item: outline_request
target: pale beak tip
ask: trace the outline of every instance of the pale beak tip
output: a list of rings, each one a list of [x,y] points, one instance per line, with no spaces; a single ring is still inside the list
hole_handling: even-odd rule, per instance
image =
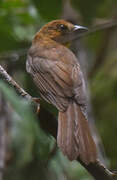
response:
[[[74,31],[87,32],[88,30],[89,29],[83,26],[77,25],[75,25],[73,31]]]

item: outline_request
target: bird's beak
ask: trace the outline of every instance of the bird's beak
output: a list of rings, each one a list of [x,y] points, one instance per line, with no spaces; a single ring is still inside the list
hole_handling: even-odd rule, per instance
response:
[[[79,36],[79,35],[83,34],[83,33],[88,31],[88,28],[78,25],[75,25],[71,27],[69,32],[58,38],[59,39],[56,38],[57,41],[63,43],[63,44],[67,42],[70,42],[78,38]]]
[[[88,28],[87,28],[83,26],[78,25],[74,25],[73,31],[78,32],[78,34],[83,33],[88,31]]]
[[[69,34],[69,36],[68,40],[71,41],[72,41],[80,37],[80,35],[88,31],[88,28],[78,25],[74,25],[71,30]]]

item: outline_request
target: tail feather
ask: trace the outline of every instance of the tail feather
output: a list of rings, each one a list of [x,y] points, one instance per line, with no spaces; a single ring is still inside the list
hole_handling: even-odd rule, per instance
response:
[[[88,164],[91,162],[95,162],[97,158],[97,156],[96,147],[92,137],[91,134],[89,127],[88,122],[82,112],[79,106],[75,102],[71,102],[68,107],[67,111],[63,112],[59,112],[58,123],[58,134],[57,139],[58,145],[61,149],[64,154],[71,160],[74,160],[78,158],[79,157],[84,163]]]

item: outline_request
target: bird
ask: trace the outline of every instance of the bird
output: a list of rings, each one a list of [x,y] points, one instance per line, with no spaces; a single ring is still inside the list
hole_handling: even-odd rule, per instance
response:
[[[44,100],[53,105],[58,109],[58,123],[57,142],[58,146],[66,157],[71,161],[79,159],[86,164],[94,163],[97,159],[97,152],[95,143],[92,136],[91,131],[89,127],[87,113],[87,105],[86,87],[82,71],[79,63],[77,58],[74,53],[70,50],[70,46],[71,42],[75,40],[82,33],[86,32],[88,29],[85,27],[79,25],[75,25],[63,19],[54,20],[44,25],[35,35],[32,41],[32,44],[28,52],[26,63],[26,70],[31,76],[40,93],[40,95]]]

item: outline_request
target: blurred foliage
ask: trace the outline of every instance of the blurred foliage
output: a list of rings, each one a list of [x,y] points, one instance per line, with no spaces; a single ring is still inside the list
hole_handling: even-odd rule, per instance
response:
[[[72,178],[73,180],[77,179],[77,175],[78,176],[85,180],[86,177],[88,179],[89,176],[85,169],[76,162],[77,163],[70,163],[69,165],[69,161],[59,152],[55,152],[57,153],[49,160],[52,151],[55,144],[55,140],[51,137],[46,135],[40,128],[35,115],[32,110],[30,103],[18,96],[14,90],[6,84],[1,81],[0,84],[0,89],[8,102],[12,109],[12,114],[11,129],[9,135],[11,137],[10,142],[11,140],[12,144],[10,144],[10,152],[8,153],[11,153],[7,168],[5,175],[5,180],[9,179],[10,180],[15,180],[32,179],[36,180],[40,178],[44,179],[48,179],[48,175],[51,180],[56,178],[58,180],[62,178],[68,174],[68,177]],[[34,167],[35,169],[32,168]],[[46,170],[46,175],[45,173]]]
[[[50,1],[46,0],[42,1],[44,0],[33,0],[33,2],[35,6],[41,15],[41,18],[42,16],[45,20],[49,21],[59,18],[62,10],[62,0],[48,0]]]
[[[49,151],[49,137],[45,135],[45,134],[40,128],[34,113],[33,112],[29,102],[28,101],[21,98],[17,95],[13,89],[12,89],[7,85],[2,82],[0,82],[0,88],[6,98],[10,104],[14,111],[12,115],[11,137],[13,141],[13,147],[15,151],[19,151],[16,154],[18,155],[17,164],[21,166],[22,166],[29,161],[31,161],[33,157],[33,149],[36,144],[37,143],[39,148],[37,152],[37,155],[38,153],[40,159],[42,158],[44,161],[44,158],[47,159]]]
[[[14,50],[14,46],[15,48],[15,49],[27,47],[27,44],[28,42],[31,38],[35,31],[33,25],[38,22],[37,21],[36,11],[31,5],[27,0],[27,2],[18,0],[12,0],[8,1],[2,1],[0,4],[0,38],[2,46],[0,46],[0,51],[9,50]]]
[[[115,144],[115,137],[117,130],[117,120],[116,122],[117,117],[116,113],[117,105],[117,54],[113,55],[115,56],[111,55],[112,56],[108,57],[103,68],[102,66],[99,72],[97,72],[97,73],[91,84],[93,104],[94,104],[95,116],[97,120],[97,124],[99,128],[103,141],[105,148],[105,149],[107,156],[111,158],[111,167],[116,167],[117,159],[116,157],[117,149],[114,144]]]
[[[88,24],[92,22],[94,19],[95,18],[99,18],[104,17],[102,18],[109,17],[113,17],[114,15],[117,16],[116,12],[117,4],[116,0],[97,0],[99,1],[95,0],[86,0],[88,1],[82,0],[83,1],[79,0],[71,0],[71,3],[73,7],[79,11],[82,15],[84,22]]]
[[[55,140],[50,135],[45,133],[40,127],[39,122],[29,103],[20,97],[8,86],[2,82],[0,82],[0,90],[3,91],[5,98],[9,103],[12,114],[10,130],[10,148],[11,158],[7,163],[4,180],[25,180],[23,179],[36,180],[43,179],[60,180],[64,179],[73,180],[91,180],[91,178],[85,170],[76,162],[70,162],[64,157],[60,151],[56,151],[52,157],[51,152],[55,145]],[[29,92],[33,96],[39,97],[39,93],[33,83],[30,77],[26,72],[25,68],[26,54],[34,35],[44,23],[54,19],[61,18],[63,7],[67,0],[2,0],[0,3],[0,62],[19,84]],[[111,36],[108,49],[106,51],[106,56],[99,69],[97,68],[94,76],[90,78],[91,95],[96,123],[103,141],[110,168],[116,168],[117,156],[117,144],[115,138],[117,134],[117,123],[116,119],[117,113],[117,35],[116,37],[117,31],[111,33]],[[109,19],[117,19],[117,4],[116,0],[98,0],[100,1],[92,0],[70,0],[70,6],[80,15],[82,22],[80,23],[90,26],[104,22]],[[85,45],[87,52],[87,60],[90,71],[91,71],[98,56],[100,57],[100,48],[103,48],[102,45],[105,40],[105,31],[97,32],[87,37],[83,42]],[[57,113],[56,109],[52,106],[43,101],[42,100],[42,105],[56,117]]]
[[[78,11],[80,11],[82,13],[85,23],[87,22],[88,23],[95,17],[96,17],[98,9],[100,6],[101,3],[101,6],[104,0],[103,1],[101,0],[96,1],[98,0],[86,0],[88,1],[82,0],[83,1],[79,0],[71,0],[71,4],[72,4],[74,8],[78,9]]]

